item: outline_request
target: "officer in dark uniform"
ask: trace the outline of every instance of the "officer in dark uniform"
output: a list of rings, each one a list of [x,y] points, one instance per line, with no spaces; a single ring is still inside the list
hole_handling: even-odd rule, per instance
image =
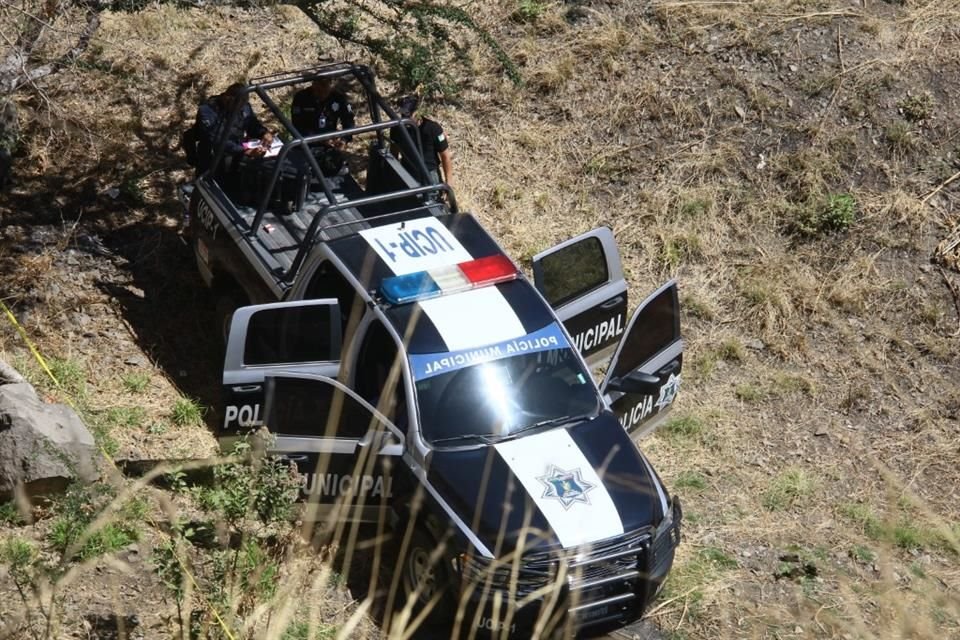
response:
[[[207,170],[212,162],[218,144],[225,137],[225,157],[220,169],[221,176],[234,175],[238,170],[240,158],[247,157],[255,158],[263,156],[273,143],[273,135],[259,120],[249,104],[242,83],[231,84],[222,94],[209,99],[200,105],[196,116],[197,146],[197,170],[199,174]],[[243,140],[259,138],[261,143],[259,147],[244,149]],[[231,124],[231,113],[239,106],[240,112]]]
[[[356,126],[352,107],[344,94],[334,89],[330,78],[321,77],[314,80],[310,87],[298,91],[294,96],[291,111],[292,124],[303,136],[307,136],[335,131],[339,128],[348,129]],[[344,157],[341,150],[352,138],[349,134],[339,138],[325,141],[323,146],[313,148],[313,152],[320,164],[323,173],[328,176],[337,174],[344,165]]]
[[[415,95],[408,95],[401,100],[399,108],[400,115],[405,118],[413,118],[417,125],[416,130],[408,126],[408,131],[415,141],[415,137],[419,132],[421,142],[423,157],[430,179],[434,183],[439,183],[442,177],[443,183],[452,184],[452,155],[449,149],[448,140],[441,125],[435,121],[428,118],[415,115],[419,105],[419,98]],[[405,153],[399,136],[393,135],[392,142],[400,145],[400,156],[407,168],[414,176],[418,175],[418,170],[414,164],[404,157]],[[442,176],[439,174],[442,168]]]
[[[291,113],[293,126],[304,136],[331,132],[337,130],[338,126],[344,130],[356,126],[352,107],[344,94],[333,89],[331,78],[316,78],[309,87],[301,90],[294,95]],[[349,135],[343,139],[350,141]]]

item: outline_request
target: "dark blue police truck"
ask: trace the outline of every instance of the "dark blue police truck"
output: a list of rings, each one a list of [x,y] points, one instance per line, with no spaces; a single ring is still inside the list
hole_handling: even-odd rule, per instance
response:
[[[302,476],[306,518],[331,525],[363,520],[390,524],[398,554],[394,611],[410,620],[440,626],[446,634],[534,637],[627,624],[641,616],[669,572],[679,538],[681,511],[633,440],[654,427],[670,408],[679,391],[683,348],[676,283],[658,287],[628,316],[627,291],[613,234],[605,227],[586,233],[533,257],[531,282],[472,215],[460,212],[450,187],[429,182],[415,129],[378,94],[369,67],[334,63],[253,80],[245,90],[280,133],[284,143],[273,157],[228,158],[221,143],[207,170],[183,192],[199,272],[216,297],[225,335],[223,441],[264,425],[273,434],[273,452],[295,462]],[[319,77],[361,97],[354,128],[302,136],[280,105]],[[343,151],[337,140],[347,139],[363,152]],[[607,367],[599,386],[591,373],[599,364]]]

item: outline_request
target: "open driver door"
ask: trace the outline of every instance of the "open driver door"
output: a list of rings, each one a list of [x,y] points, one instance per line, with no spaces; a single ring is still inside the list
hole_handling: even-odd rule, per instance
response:
[[[680,331],[680,312],[678,291],[676,281],[670,281],[662,286],[645,300],[634,313],[618,346],[600,389],[626,430],[636,437],[647,434],[657,427],[671,407],[680,389],[683,350],[684,346]]]

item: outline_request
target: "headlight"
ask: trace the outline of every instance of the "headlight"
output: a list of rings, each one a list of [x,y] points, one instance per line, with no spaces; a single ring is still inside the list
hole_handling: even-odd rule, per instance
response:
[[[659,539],[663,535],[669,531],[674,526],[674,509],[675,511],[674,503],[677,499],[675,498],[668,506],[668,508],[661,522],[658,526],[655,533],[655,538]]]

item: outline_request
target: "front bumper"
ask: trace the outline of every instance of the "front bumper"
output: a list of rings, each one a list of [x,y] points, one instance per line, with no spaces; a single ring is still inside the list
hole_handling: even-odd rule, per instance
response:
[[[539,556],[524,557],[522,570],[507,571],[511,578],[499,576],[475,587],[465,600],[461,629],[468,632],[471,628],[501,637],[530,637],[535,628],[541,633],[552,630],[574,631],[624,626],[640,618],[659,592],[672,565],[676,548],[679,543],[682,513],[679,501],[675,498],[670,508],[670,515],[656,530],[650,529],[629,533],[588,550],[562,559]],[[545,588],[530,577],[546,572],[553,576],[551,584]],[[499,582],[512,582],[512,587],[502,587]]]

